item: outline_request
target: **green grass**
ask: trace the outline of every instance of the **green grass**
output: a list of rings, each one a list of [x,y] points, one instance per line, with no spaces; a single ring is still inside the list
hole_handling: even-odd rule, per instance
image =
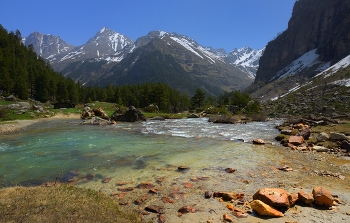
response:
[[[60,185],[62,186],[44,187],[13,187],[0,189],[0,222],[88,222],[103,222],[126,223],[141,223],[139,216],[134,213],[125,213],[121,211],[116,201],[107,195],[100,192],[89,189],[80,188],[68,185]]]

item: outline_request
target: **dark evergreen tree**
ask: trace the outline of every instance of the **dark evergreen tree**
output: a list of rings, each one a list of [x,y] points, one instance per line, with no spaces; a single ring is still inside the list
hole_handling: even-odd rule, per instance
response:
[[[201,88],[197,88],[194,95],[191,99],[192,105],[194,107],[201,108],[203,105],[203,103],[205,99],[205,93]]]

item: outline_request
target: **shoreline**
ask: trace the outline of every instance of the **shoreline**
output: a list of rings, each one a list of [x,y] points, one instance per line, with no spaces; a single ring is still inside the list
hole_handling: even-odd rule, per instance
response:
[[[2,122],[0,122],[0,134],[11,134],[26,130],[25,129],[25,128],[36,123],[48,120],[59,119],[80,119],[80,115],[78,114],[73,114],[71,113],[67,115],[60,113],[48,118],[41,118],[29,120],[14,120]]]

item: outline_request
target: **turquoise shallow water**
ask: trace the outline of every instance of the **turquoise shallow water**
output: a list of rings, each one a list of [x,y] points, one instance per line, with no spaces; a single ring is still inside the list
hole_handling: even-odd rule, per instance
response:
[[[259,123],[252,123],[248,125],[233,125],[213,124],[204,119],[181,119],[183,120],[151,121],[140,123],[122,123],[112,126],[92,126],[80,125],[80,120],[57,120],[40,122],[28,127],[26,131],[20,133],[0,136],[0,182],[2,186],[18,185],[37,185],[43,182],[55,180],[59,174],[64,181],[70,178],[69,171],[78,172],[82,175],[92,173],[101,178],[113,175],[125,176],[137,178],[149,175],[145,172],[171,165],[186,165],[198,169],[208,167],[220,167],[225,160],[239,157],[237,164],[249,166],[252,161],[252,144],[243,143],[239,140],[251,141],[254,136],[271,140],[276,133],[275,122]],[[265,157],[259,157],[261,161]]]

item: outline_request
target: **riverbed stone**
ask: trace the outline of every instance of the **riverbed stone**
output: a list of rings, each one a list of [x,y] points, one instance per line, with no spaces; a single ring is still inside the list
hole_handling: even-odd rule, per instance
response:
[[[311,134],[311,129],[310,128],[306,128],[302,130],[301,130],[298,135],[299,136],[301,136],[305,139],[303,140],[308,140]]]
[[[284,215],[283,213],[277,210],[270,206],[259,200],[254,200],[254,201],[250,203],[250,204],[252,208],[257,214],[265,216],[276,217],[283,217]]]
[[[298,194],[297,193],[293,193],[288,195],[290,206],[294,206],[295,204],[298,200]]]
[[[223,217],[224,221],[231,222],[233,221],[231,217],[227,214],[224,214]]]
[[[350,143],[349,142],[344,140],[344,141],[341,142],[340,148],[346,150],[346,152],[350,152]]]
[[[279,188],[263,188],[258,191],[253,195],[253,199],[255,200],[259,200],[263,202],[268,205],[276,207],[289,207],[290,205],[288,196],[288,192],[286,190]]]
[[[162,206],[152,205],[150,205],[146,207],[145,210],[150,212],[157,213],[163,213],[164,211],[164,207]]]
[[[297,146],[303,144],[304,142],[304,138],[301,136],[290,136],[289,141],[289,143]]]
[[[214,192],[213,197],[217,197],[221,198],[226,201],[236,200],[237,198],[237,194],[234,192]]]
[[[312,149],[317,152],[327,152],[330,150],[328,148],[321,146],[313,146]]]
[[[178,208],[178,212],[183,214],[186,213],[193,213],[197,211],[192,207],[187,205],[188,206],[184,206],[179,209]]]
[[[322,132],[318,134],[316,138],[318,142],[322,142],[330,140],[329,139],[329,135],[327,133],[323,132]]]
[[[314,200],[314,203],[319,204],[317,205],[329,207],[332,206],[334,200],[332,196],[329,191],[322,187],[315,187],[312,192]]]
[[[306,204],[310,205],[314,200],[313,195],[309,193],[304,191],[305,190],[300,190],[298,193],[298,200]]]
[[[329,139],[332,140],[336,141],[341,140],[346,140],[348,139],[346,135],[342,133],[330,132],[330,136]]]
[[[253,144],[264,145],[265,143],[265,141],[261,139],[254,139],[253,142]]]

